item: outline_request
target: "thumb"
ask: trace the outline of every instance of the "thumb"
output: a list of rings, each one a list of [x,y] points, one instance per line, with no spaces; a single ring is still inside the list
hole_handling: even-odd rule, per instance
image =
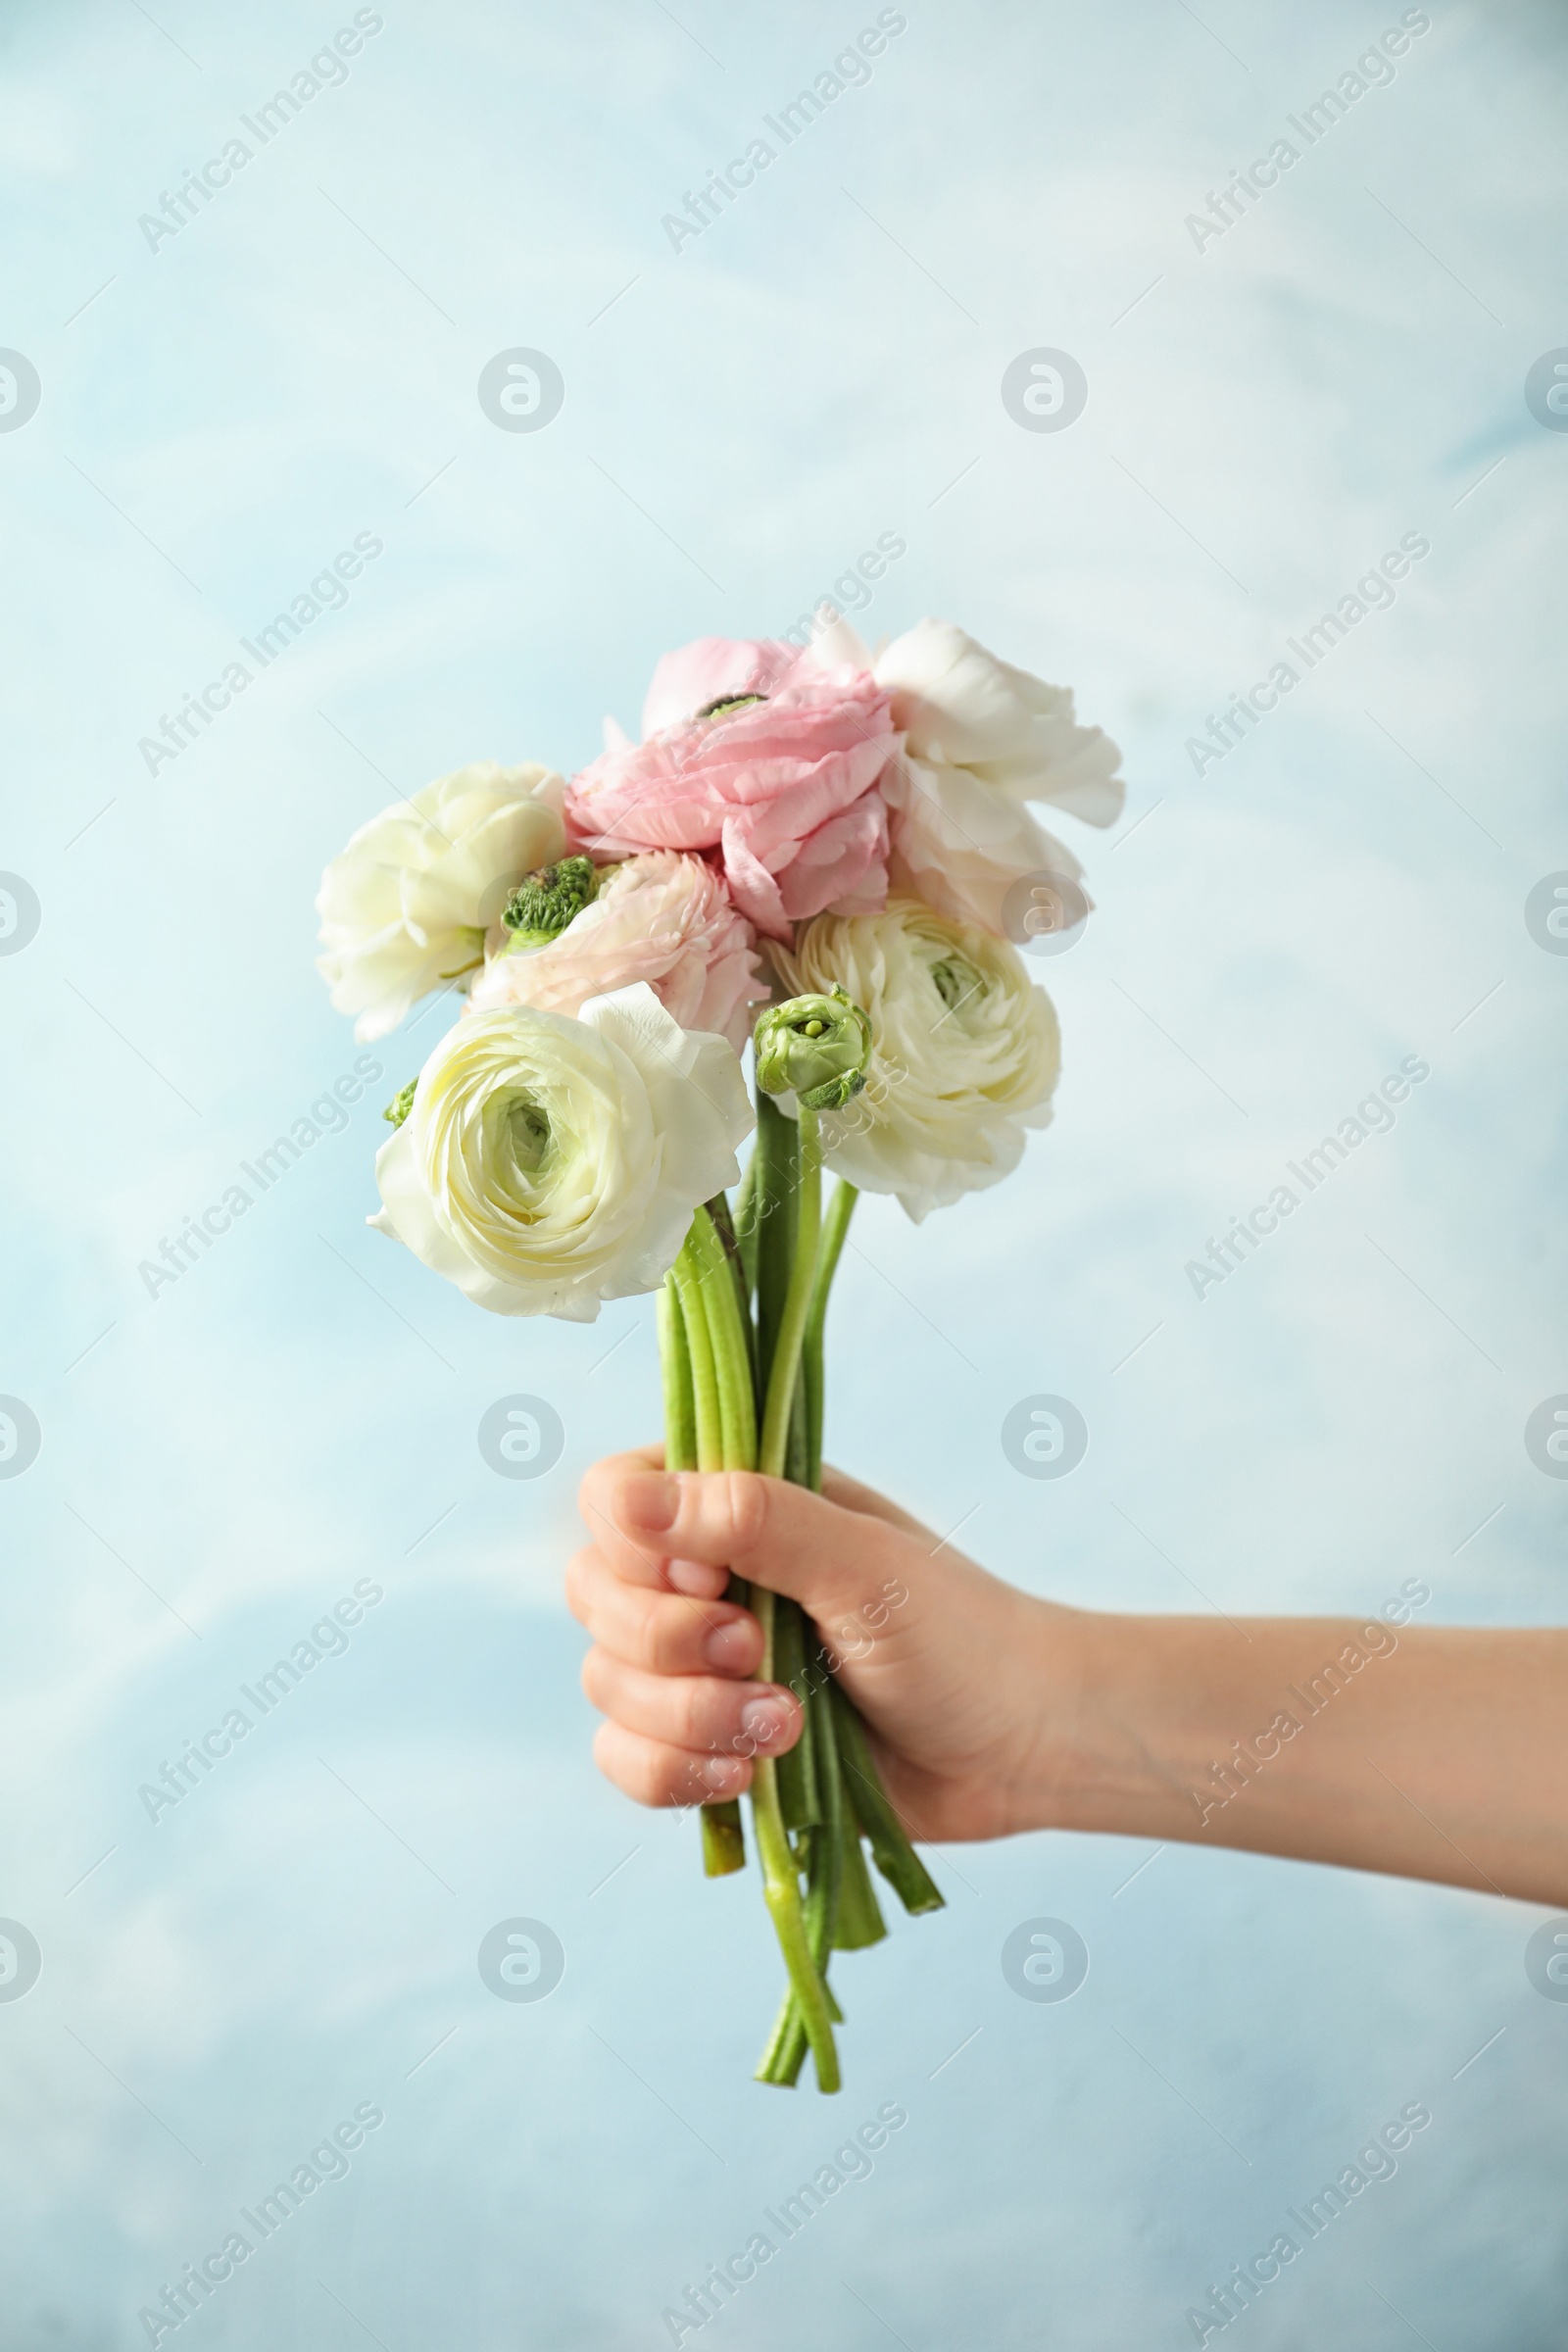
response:
[[[914,1548],[904,1535],[881,1519],[845,1508],[802,1487],[748,1471],[657,1473],[623,1457],[600,1464],[589,1476],[591,1509],[636,1550],[720,1567],[797,1601],[818,1622],[829,1641],[842,1641],[854,1650],[909,1593],[901,1572],[908,1568]]]

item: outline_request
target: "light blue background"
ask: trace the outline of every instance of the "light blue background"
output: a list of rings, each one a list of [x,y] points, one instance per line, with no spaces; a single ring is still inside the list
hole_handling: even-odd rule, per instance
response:
[[[351,69],[156,253],[136,223],[354,12],[13,2],[0,41],[11,268],[1,334],[42,376],[39,413],[1,444],[7,807],[0,855],[41,897],[39,936],[1,967],[11,1195],[1,1383],[40,1416],[42,1454],[0,1494],[5,1544],[4,1899],[43,1945],[41,1982],[1,2015],[5,2345],[85,2352],[145,2342],[135,2313],[361,2101],[386,2124],[176,2339],[234,2348],[657,2345],[662,2312],[885,2100],[909,2124],[702,2337],[747,2347],[1178,2347],[1186,2309],[1409,2100],[1433,2125],[1245,2320],[1253,2347],[1546,2347],[1561,2329],[1568,2016],[1526,1983],[1530,1906],[1259,1859],[1054,1834],[933,1857],[951,1908],[844,1966],[848,2087],[835,2105],[749,2082],[778,1975],[755,1883],[702,1884],[693,1825],[636,1813],[595,1776],[561,1581],[582,1466],[657,1428],[652,1312],[634,1300],[588,1328],[491,1321],[365,1226],[380,1103],[416,1065],[446,1007],[387,1043],[371,1094],[175,1286],[149,1299],[136,1266],[354,1060],[312,966],[317,876],[357,822],[468,757],[582,763],[670,643],[784,628],[886,531],[908,543],[859,620],[872,637],[937,612],[1077,693],[1125,747],[1130,806],[1111,837],[1075,834],[1101,911],[1048,979],[1066,1036],[1057,1119],[1011,1183],[915,1228],[868,1201],[833,1314],[832,1450],[1017,1582],[1084,1604],[1174,1610],[1373,1610],[1411,1574],[1431,1583],[1430,1622],[1562,1620],[1567,1494],[1525,1456],[1525,1416],[1567,1383],[1560,1203],[1567,969],[1526,934],[1526,893],[1567,861],[1560,694],[1567,446],[1526,412],[1526,368],[1566,341],[1560,12],[1440,5],[1396,72],[1200,254],[1183,220],[1350,64],[1398,8],[922,6],[855,88],[678,255],[660,221],[877,14],[631,0],[581,10],[395,0]],[[1196,1301],[1182,1266],[1408,1054],[1433,1077],[1237,1277]],[[363,1576],[386,1590],[352,1642],[156,1826],[135,1791]],[[1198,780],[1183,742],[1409,530],[1433,552],[1245,745]],[[149,777],[137,742],[363,530],[385,554],[192,748]],[[999,1448],[1004,1413],[1033,1391],[1068,1394],[1090,1422],[1089,1458],[1059,1485],[1021,1480]],[[1087,1985],[1059,2008],[1015,1999],[998,1966],[1007,1932],[1042,1912],[1071,1920],[1093,1954]],[[554,1401],[567,1450],[538,1486],[500,1481],[475,1448],[481,1411],[518,1389]],[[481,1935],[515,1913],[554,1925],[568,1973],[537,2007],[494,2000],[474,1967]],[[483,363],[516,344],[558,361],[567,400],[544,433],[498,432],[474,399]],[[1092,389],[1070,431],[1023,433],[999,400],[1005,365],[1038,344],[1073,352]]]

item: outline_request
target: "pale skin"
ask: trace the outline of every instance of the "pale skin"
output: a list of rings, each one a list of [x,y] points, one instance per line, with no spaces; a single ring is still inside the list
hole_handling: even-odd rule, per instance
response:
[[[1469,1630],[1362,1619],[1125,1615],[1084,1611],[1038,1599],[992,1576],[873,1491],[829,1470],[823,1496],[750,1472],[665,1475],[654,1448],[602,1460],[584,1478],[580,1500],[592,1540],[568,1566],[567,1601],[593,1641],[582,1669],[585,1692],[606,1717],[594,1743],[601,1770],[629,1796],[649,1806],[688,1805],[742,1793],[759,1750],[779,1754],[800,1737],[800,1707],[788,1691],[755,1680],[762,1640],[755,1616],[721,1597],[730,1571],[799,1600],[837,1656],[840,1681],[865,1718],[889,1796],[914,1838],[943,1843],[1054,1828],[1216,1844],[1440,1882],[1568,1909],[1568,1630]]]

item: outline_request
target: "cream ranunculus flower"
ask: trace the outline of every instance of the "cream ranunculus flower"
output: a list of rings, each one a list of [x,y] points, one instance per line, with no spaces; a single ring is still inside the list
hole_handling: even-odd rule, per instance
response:
[[[1004,1178],[1021,1158],[1027,1129],[1047,1126],[1061,1056],[1055,1011],[1012,946],[979,926],[949,921],[921,903],[898,898],[881,913],[850,917],[819,916],[803,928],[793,955],[775,948],[772,957],[792,993],[825,992],[837,981],[870,1017],[873,1043],[864,1091],[842,1112],[821,1114],[826,1164],[862,1190],[896,1194],[911,1220]]]
[[[492,1312],[594,1321],[602,1300],[657,1289],[680,1250],[696,1206],[740,1178],[735,1149],[755,1123],[740,1063],[722,1038],[682,1030],[643,982],[584,1003],[577,1018],[517,1004],[466,1016],[439,1043],[419,1074],[409,1114],[376,1157],[382,1209],[369,1220]]]
[[[480,966],[486,931],[498,918],[509,894],[527,873],[563,855],[563,778],[532,762],[511,768],[481,760],[451,773],[362,825],[325,870],[316,904],[322,920],[318,967],[329,983],[334,1008],[357,1016],[355,1036],[367,1043],[389,1033],[422,995]]]

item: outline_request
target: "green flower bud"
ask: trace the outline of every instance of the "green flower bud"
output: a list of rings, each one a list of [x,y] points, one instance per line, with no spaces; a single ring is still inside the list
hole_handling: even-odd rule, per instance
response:
[[[381,1113],[384,1119],[395,1127],[400,1127],[409,1115],[417,1083],[416,1077],[407,1082]]]
[[[527,876],[510,896],[503,912],[503,923],[514,935],[513,946],[543,946],[565,930],[578,913],[596,898],[600,877],[590,858],[575,855],[540,868]]]
[[[755,1043],[758,1083],[769,1095],[793,1092],[804,1108],[841,1110],[863,1088],[871,1048],[870,1019],[836,982],[828,995],[803,995],[766,1010],[756,1024]]]

